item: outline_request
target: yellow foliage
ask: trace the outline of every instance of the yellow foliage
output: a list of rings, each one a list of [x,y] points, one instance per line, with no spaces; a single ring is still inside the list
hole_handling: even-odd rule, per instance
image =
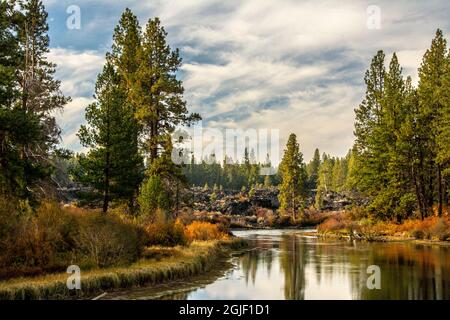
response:
[[[185,227],[185,235],[189,241],[200,240],[219,240],[228,238],[228,235],[221,231],[220,232],[219,225],[206,222],[194,221],[189,225]]]

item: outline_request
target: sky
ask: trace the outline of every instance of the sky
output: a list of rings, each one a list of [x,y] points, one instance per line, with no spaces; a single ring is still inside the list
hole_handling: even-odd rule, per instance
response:
[[[57,64],[56,78],[60,80],[62,92],[73,99],[56,118],[63,130],[61,146],[82,152],[76,133],[84,121],[84,110],[93,100],[93,91],[97,75],[102,69],[105,55],[111,47],[113,30],[125,8],[129,7],[138,17],[142,27],[151,18],[158,16],[166,30],[171,48],[179,48],[183,61],[178,77],[183,81],[188,110],[202,114],[204,127],[223,129],[279,129],[281,146],[285,144],[290,133],[296,134],[306,161],[311,158],[315,148],[336,156],[344,156],[351,147],[354,140],[353,132],[354,110],[362,100],[365,90],[363,78],[372,58],[379,49],[384,50],[388,63],[393,52],[397,54],[405,76],[409,75],[417,83],[417,71],[424,53],[429,46],[437,28],[442,29],[447,39],[450,31],[450,0],[414,1],[369,1],[349,0],[345,1],[255,0],[147,0],[143,1],[79,0],[43,0],[49,15],[51,47],[48,59]],[[73,22],[74,6],[79,8],[80,28],[68,28],[66,21]]]

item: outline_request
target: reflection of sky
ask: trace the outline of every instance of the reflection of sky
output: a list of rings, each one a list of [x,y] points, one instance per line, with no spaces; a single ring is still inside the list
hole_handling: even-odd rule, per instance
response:
[[[283,289],[284,287],[284,276],[280,271],[279,261],[277,258],[272,264],[272,268],[269,273],[264,263],[259,264],[256,274],[254,283],[250,278],[246,281],[244,271],[240,268],[232,271],[231,274],[201,289],[196,290],[189,295],[188,299],[197,300],[195,299],[204,300],[210,299],[225,300],[234,300],[232,299],[243,300],[248,299],[275,300],[284,299]]]
[[[295,230],[251,230],[249,231],[234,231],[234,233],[251,241],[250,251],[234,259],[236,266],[229,274],[204,287],[188,293],[188,299],[313,299],[319,300],[336,299],[450,299],[450,270],[449,249],[444,246],[430,246],[411,243],[371,243],[328,240],[302,236],[301,231]],[[366,269],[371,265],[379,266],[381,271],[380,290],[368,290],[366,282],[371,273]]]
[[[273,256],[272,264],[269,271],[267,267],[267,263],[263,259],[259,259],[254,280],[251,275],[247,281],[241,264],[238,263],[237,268],[233,270],[227,275],[215,282],[202,288],[195,290],[188,295],[188,299],[197,300],[205,300],[212,299],[223,300],[244,299],[276,300],[285,299],[284,287],[285,285],[285,276],[280,265],[280,251],[276,250]],[[358,271],[347,263],[334,263],[332,257],[326,256],[317,256],[319,263],[309,262],[305,265],[305,284],[304,282],[305,299],[314,300],[339,299],[352,299],[352,291],[350,279],[351,273]],[[233,233],[238,236],[252,238],[257,237],[266,240],[279,241],[282,234],[294,234],[299,232],[294,230],[256,230],[252,231],[234,231]],[[316,241],[310,238],[301,239],[311,246],[317,245]],[[308,254],[315,254],[313,249],[309,249]],[[316,274],[318,269],[321,275]]]

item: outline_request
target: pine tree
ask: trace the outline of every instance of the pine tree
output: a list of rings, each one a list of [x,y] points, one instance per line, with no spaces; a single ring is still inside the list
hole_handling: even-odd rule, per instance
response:
[[[378,51],[372,60],[370,67],[365,73],[366,93],[365,98],[360,105],[355,111],[356,116],[355,123],[355,146],[357,150],[356,154],[360,163],[360,174],[361,176],[359,188],[370,193],[371,191],[384,183],[385,162],[381,161],[382,156],[385,151],[384,141],[379,139],[380,135],[384,133],[381,125],[383,100],[384,96],[385,74],[384,60],[385,56],[383,51]]]
[[[113,66],[119,75],[121,90],[126,94],[126,104],[127,108],[124,112],[128,111],[127,119],[129,119],[128,128],[127,128],[132,136],[126,149],[132,159],[137,159],[140,157],[139,146],[139,138],[142,129],[135,116],[138,108],[133,102],[132,89],[139,66],[139,53],[141,49],[141,30],[137,17],[133,14],[131,10],[127,8],[122,15],[120,20],[114,31],[111,53],[107,53],[107,61]],[[142,174],[142,168],[138,166],[128,168],[128,173],[134,178]],[[135,187],[138,192],[138,183]]]
[[[111,53],[107,54],[107,58],[111,64],[112,64],[117,68],[117,72],[121,75],[121,78],[124,82],[124,87],[127,91],[127,95],[131,94],[130,90],[133,84],[136,80],[136,73],[139,67],[139,57],[141,49],[141,29],[137,18],[128,7],[122,15],[118,25],[116,26],[114,31],[112,48]]]
[[[396,53],[394,53],[390,62],[388,71],[385,76],[384,95],[382,105],[382,110],[376,138],[379,143],[380,150],[377,161],[383,164],[381,168],[383,176],[382,184],[373,187],[380,189],[374,197],[371,207],[373,211],[383,215],[385,217],[400,220],[410,214],[410,186],[408,174],[403,165],[399,160],[397,146],[397,141],[401,124],[405,121],[406,113],[404,104],[406,99],[405,82],[402,75],[402,69],[399,64]]]
[[[357,167],[357,163],[356,157],[355,153],[358,151],[354,150],[357,148],[352,148],[348,153],[346,157],[347,159],[347,172],[344,187],[345,190],[354,192],[358,189],[359,181],[359,177],[360,177],[358,168]]]
[[[30,127],[26,123],[27,118],[24,113],[13,108],[15,99],[19,97],[20,92],[17,89],[18,85],[15,73],[19,67],[21,54],[17,37],[15,31],[17,28],[17,22],[14,18],[17,14],[13,4],[5,1],[0,2],[0,113],[0,194],[18,194],[24,181],[24,177],[23,168],[20,164],[19,145],[25,144],[28,138],[32,138],[34,136],[27,136]],[[19,117],[26,122],[18,121]],[[34,129],[32,135],[37,131]]]
[[[150,175],[142,184],[139,195],[138,200],[139,205],[141,214],[147,216],[155,218],[155,214],[158,209],[165,210],[170,209],[170,200],[169,196],[166,192],[162,181],[159,175]]]
[[[107,212],[109,203],[112,199],[121,200],[127,200],[131,203],[141,179],[138,169],[142,166],[142,160],[140,156],[135,154],[136,147],[133,143],[135,131],[133,114],[129,112],[126,94],[121,85],[121,78],[112,65],[107,62],[97,80],[95,92],[96,101],[87,107],[86,114],[87,126],[82,125],[78,134],[82,145],[92,148],[82,163],[86,171],[85,180],[103,193],[103,212]]]
[[[139,66],[135,74],[131,88],[132,103],[137,106],[136,117],[140,122],[143,128],[145,144],[145,150],[148,154],[150,163],[157,159],[163,150],[163,143],[173,131],[177,125],[188,125],[200,119],[199,114],[189,114],[182,96],[184,91],[181,81],[176,78],[177,72],[182,62],[178,49],[172,51],[166,41],[167,34],[159,19],[155,18],[148,21],[145,32],[142,37],[141,49],[137,52],[139,60]]]
[[[279,196],[280,204],[280,209],[285,210],[290,210],[295,219],[295,214],[298,209],[305,205],[306,196],[307,196],[306,184],[307,180],[306,167],[303,161],[303,156],[299,149],[299,145],[295,134],[290,134],[284,153],[284,155],[279,167],[279,171],[282,181],[280,187],[280,192]]]
[[[312,190],[317,189],[318,178],[319,168],[321,163],[320,158],[320,153],[318,148],[316,148],[314,154],[313,158],[310,163],[309,162],[307,166],[308,180],[309,189]]]
[[[332,185],[333,181],[332,176],[333,173],[334,159],[324,153],[322,156],[321,164],[319,168],[318,175],[318,182],[316,194],[315,199],[315,207],[319,209],[322,205],[323,199],[323,195],[328,192],[332,190]]]
[[[54,79],[55,65],[47,60],[49,45],[47,14],[41,1],[35,0],[19,1],[17,7],[15,2],[1,2],[0,7],[1,12],[0,25],[0,35],[2,46],[0,57],[1,69],[1,87],[0,91],[1,107],[0,121],[2,125],[0,136],[2,143],[2,154],[0,158],[3,173],[1,179],[6,188],[13,192],[16,196],[35,199],[41,196],[49,196],[46,192],[50,186],[50,177],[54,168],[51,159],[51,155],[56,149],[60,136],[60,130],[55,121],[54,111],[63,107],[71,99],[61,94],[59,81]]]
[[[429,142],[431,146],[431,154],[428,160],[432,169],[430,173],[430,178],[435,175],[436,177],[439,208],[438,209],[439,215],[442,215],[443,209],[443,202],[444,186],[442,174],[443,168],[443,164],[439,155],[439,139],[440,133],[445,126],[442,122],[445,118],[445,92],[449,90],[445,85],[445,77],[448,70],[447,66],[448,62],[446,41],[441,30],[438,29],[430,47],[426,52],[419,70],[419,79],[418,92],[420,108],[420,114],[424,124],[428,126],[430,137]],[[430,206],[433,201],[432,196],[429,201]]]
[[[438,129],[437,136],[437,145],[438,149],[437,156],[437,161],[442,167],[442,172],[444,187],[443,189],[448,191],[444,193],[444,202],[448,207],[448,203],[450,188],[450,49],[447,55],[445,74],[443,81],[443,86],[444,90],[442,93],[442,101],[441,124]]]

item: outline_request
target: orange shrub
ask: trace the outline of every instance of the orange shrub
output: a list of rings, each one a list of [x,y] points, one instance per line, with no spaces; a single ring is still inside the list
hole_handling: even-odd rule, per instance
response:
[[[340,230],[345,228],[345,224],[341,221],[333,217],[332,217],[321,223],[318,227],[318,231],[320,232],[333,231]]]
[[[218,240],[222,239],[227,238],[227,234],[219,230],[219,225],[206,222],[195,221],[185,227],[185,235],[189,241],[200,240]]]
[[[351,221],[349,213],[345,212],[340,212],[338,213],[333,214],[318,226],[318,231],[320,232],[333,231],[342,230],[348,228],[353,228],[355,224]]]
[[[351,216],[345,213],[339,213],[334,215],[318,226],[318,230],[319,232],[355,229],[367,235],[380,236],[410,236],[419,239],[431,239],[446,240],[450,238],[450,217],[446,216],[440,217],[434,216],[428,217],[423,220],[417,219],[409,219],[400,224],[390,221],[376,221],[369,219],[363,219],[353,222],[352,221]]]
[[[145,229],[146,229],[148,240],[147,245],[175,246],[178,245],[186,245],[187,243],[184,226],[180,220],[176,220],[175,222],[171,221],[158,220],[148,224]]]

